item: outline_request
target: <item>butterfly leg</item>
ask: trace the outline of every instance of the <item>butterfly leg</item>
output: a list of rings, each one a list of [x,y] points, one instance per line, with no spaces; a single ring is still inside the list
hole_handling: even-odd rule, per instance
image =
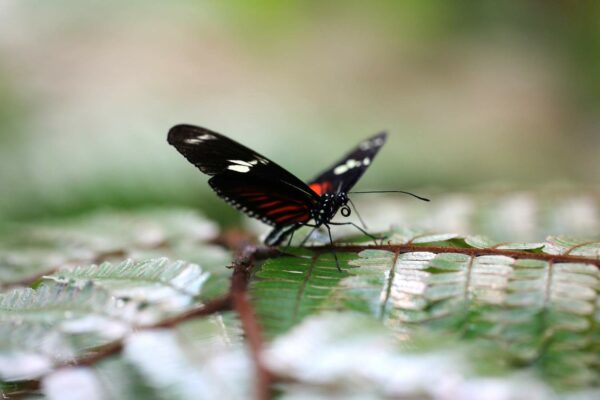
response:
[[[291,245],[292,240],[294,236],[295,230],[293,230],[290,235],[287,243],[286,248],[289,248]]]
[[[377,237],[374,236],[369,233],[365,230],[363,229],[359,226],[352,222],[344,222],[342,223],[330,222],[331,225],[352,225],[374,241],[375,245],[379,245],[379,243],[377,241]]]
[[[303,226],[312,226],[314,225],[310,225],[301,223],[296,223],[286,231],[282,234],[283,237],[288,234],[291,230],[290,238],[288,240],[286,247],[290,247],[294,235],[297,229],[301,228]],[[311,231],[308,236],[303,239],[302,242],[297,246],[300,247],[304,246],[304,245],[308,239],[312,234],[316,228],[315,226],[315,229],[311,230]]]
[[[303,247],[314,232],[318,227],[319,226],[313,225],[305,225],[313,228],[308,234],[302,241],[299,245],[299,247]]]
[[[330,243],[332,247],[332,251],[336,264],[336,266],[339,272],[343,272],[343,271],[340,267],[339,262],[336,251],[333,248],[334,244],[333,243],[331,232],[329,225],[325,224],[325,226],[327,229],[330,241]]]
[[[286,229],[282,232],[279,241],[280,244],[286,237],[286,236],[290,235],[288,240],[287,243],[286,248],[289,248],[296,230],[300,228],[303,224],[297,223],[292,225]]]
[[[287,235],[293,234],[295,230],[302,226],[302,224],[298,223],[288,226],[283,226],[275,227],[267,236],[264,242],[267,246],[279,246],[286,239]],[[289,248],[289,242],[288,245]]]

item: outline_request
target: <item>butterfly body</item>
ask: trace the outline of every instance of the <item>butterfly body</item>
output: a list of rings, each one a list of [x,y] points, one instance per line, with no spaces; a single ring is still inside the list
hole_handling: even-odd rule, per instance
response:
[[[347,205],[348,201],[348,195],[344,192],[340,192],[338,193],[325,193],[320,196],[320,201],[318,207],[312,210],[311,211],[311,216],[316,225],[322,225],[328,223],[337,213],[340,208]]]
[[[167,141],[204,173],[211,176],[208,183],[216,193],[228,203],[250,216],[258,219],[274,227],[265,240],[266,245],[279,245],[296,230],[303,226],[318,228],[324,226],[329,230],[329,225],[345,224],[331,222],[341,208],[342,216],[350,216],[348,193],[368,167],[385,141],[386,133],[380,133],[365,140],[345,156],[307,184],[269,159],[242,145],[222,135],[204,128],[190,125],[177,125],[170,130]]]

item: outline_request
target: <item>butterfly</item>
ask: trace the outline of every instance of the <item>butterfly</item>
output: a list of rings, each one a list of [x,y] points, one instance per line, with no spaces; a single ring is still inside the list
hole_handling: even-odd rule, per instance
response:
[[[382,132],[364,140],[342,158],[309,182],[305,183],[287,170],[260,154],[225,136],[202,127],[182,124],[172,127],[168,134],[168,143],[175,147],[187,160],[203,172],[211,177],[208,182],[217,195],[233,206],[250,216],[260,220],[274,227],[264,241],[266,245],[273,246],[279,245],[301,227],[308,226],[315,229],[325,226],[332,244],[330,225],[352,225],[375,240],[374,237],[353,222],[332,222],[333,217],[340,211],[345,218],[351,214],[348,193],[371,164],[379,151],[386,141],[387,134]]]

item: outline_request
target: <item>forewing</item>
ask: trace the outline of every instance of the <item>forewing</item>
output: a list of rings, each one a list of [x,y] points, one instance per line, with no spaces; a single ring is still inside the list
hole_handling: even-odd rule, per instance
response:
[[[370,165],[380,149],[385,143],[387,135],[384,131],[363,141],[341,159],[310,182],[309,187],[319,195],[326,193],[331,193],[348,192],[363,174]]]
[[[230,204],[252,217],[257,218],[270,225],[279,226],[308,222],[311,218],[310,210],[316,206],[317,201],[314,195],[308,195],[292,186],[280,185],[269,180],[263,180],[252,175],[246,176],[229,171],[213,177],[209,180],[209,184],[217,194]]]
[[[201,127],[189,125],[177,125],[170,130],[168,136],[168,143],[172,145],[187,159],[204,173],[213,176],[217,176],[224,173],[242,176],[246,179],[250,176],[263,181],[267,181],[293,187],[309,196],[315,194],[305,183],[272,161],[256,152],[220,134]]]

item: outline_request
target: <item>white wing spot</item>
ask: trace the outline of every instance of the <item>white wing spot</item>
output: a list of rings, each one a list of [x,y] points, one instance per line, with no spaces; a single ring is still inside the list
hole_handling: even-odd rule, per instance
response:
[[[250,169],[250,167],[242,165],[231,165],[226,168],[228,169],[236,172],[243,173],[247,173]]]
[[[227,160],[231,163],[241,165],[241,166],[252,167],[252,162],[249,162],[241,160]]]
[[[337,175],[340,175],[348,171],[348,168],[345,166],[347,165],[340,165],[335,168],[333,172]]]
[[[335,168],[333,172],[335,173],[333,174],[340,175],[345,173],[348,171],[353,168],[359,167],[364,164],[364,165],[368,165],[370,162],[370,158],[366,158],[362,161],[360,161],[352,159],[348,159],[345,164],[340,165]]]
[[[185,139],[184,141],[189,144],[197,144],[207,140],[214,140],[215,136],[211,134],[206,133],[195,137],[193,137]]]
[[[346,166],[350,169],[361,165],[361,162],[353,159],[348,159],[346,162]]]
[[[368,150],[371,146],[371,145],[370,141],[366,140],[366,141],[361,142],[359,146],[361,150]]]

